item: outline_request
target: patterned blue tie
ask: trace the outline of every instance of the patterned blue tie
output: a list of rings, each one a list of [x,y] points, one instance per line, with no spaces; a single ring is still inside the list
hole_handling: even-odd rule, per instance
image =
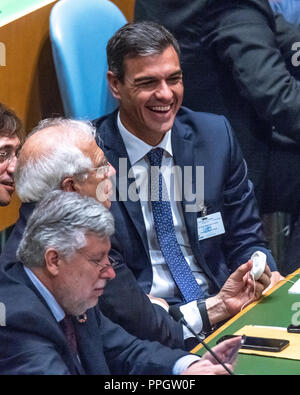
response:
[[[161,173],[159,170],[161,163],[164,149],[160,148],[156,148],[147,153],[151,167],[151,201],[156,232],[162,253],[173,277],[185,301],[188,302],[199,299],[204,299],[204,292],[198,284],[183,254],[176,238],[175,229],[173,221],[171,207],[166,186]]]

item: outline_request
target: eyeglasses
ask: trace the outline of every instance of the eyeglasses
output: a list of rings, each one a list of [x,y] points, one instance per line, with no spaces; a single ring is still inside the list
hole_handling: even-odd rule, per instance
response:
[[[104,263],[100,263],[99,260],[86,257],[86,258],[90,263],[94,265],[99,269],[99,273],[102,274],[107,270],[110,268],[114,268],[113,269],[117,266],[118,262],[113,258],[109,256],[108,255],[107,259],[109,263],[105,265],[102,264]],[[103,262],[103,259],[101,259],[101,262]]]
[[[108,174],[110,170],[111,166],[107,159],[105,158],[103,161],[101,166],[94,168],[90,169],[90,171],[96,171],[96,177],[98,178],[102,178],[107,177]]]
[[[10,163],[14,158],[18,158],[19,154],[19,151],[7,151],[3,150],[2,152],[0,149],[0,164],[6,164],[8,166]]]
[[[105,158],[104,158],[101,165],[97,167],[88,169],[88,170],[80,172],[77,173],[77,175],[81,174],[85,174],[89,172],[95,172],[96,170],[96,177],[99,178],[103,178],[107,177],[109,172],[111,168],[111,166],[107,159]]]

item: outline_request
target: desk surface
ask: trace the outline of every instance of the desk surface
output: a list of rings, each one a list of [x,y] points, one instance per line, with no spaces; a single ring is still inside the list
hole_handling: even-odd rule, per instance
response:
[[[238,330],[246,325],[261,325],[282,327],[286,327],[291,324],[291,320],[296,311],[292,309],[292,306],[300,302],[300,295],[290,294],[287,292],[293,283],[282,281],[268,292],[259,302],[253,303],[247,307],[206,339],[206,343],[211,347],[215,346],[217,340],[224,335],[234,333]],[[268,375],[300,375],[300,361],[243,354],[239,354],[238,361],[235,371],[236,374],[259,375],[267,374]],[[295,281],[300,278],[300,268],[296,272],[286,278],[287,280]],[[192,351],[200,355],[204,353],[203,346],[198,346]],[[297,307],[299,312],[300,306]]]

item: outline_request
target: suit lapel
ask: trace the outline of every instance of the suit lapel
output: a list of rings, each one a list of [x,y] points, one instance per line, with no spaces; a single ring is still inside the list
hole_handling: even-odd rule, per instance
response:
[[[39,305],[39,313],[42,318],[43,316],[43,321],[36,325],[35,330],[42,336],[49,338],[58,348],[62,358],[67,366],[69,371],[72,375],[80,374],[84,374],[84,370],[76,360],[70,351],[64,334],[55,318],[51,312],[44,298],[33,284],[30,279],[27,275],[21,263],[15,263],[12,268],[8,271],[7,275],[12,276],[11,278],[15,279],[20,282],[26,285],[36,296],[44,307],[43,309],[41,305]],[[32,330],[31,326],[28,330]]]
[[[182,187],[181,191],[182,201],[182,209],[185,222],[188,234],[192,249],[195,247],[195,242],[197,246],[197,212],[189,212],[187,208],[192,202],[187,199],[185,188],[189,188],[190,191],[195,191],[195,177],[193,176],[191,180],[191,186],[189,181],[185,186],[184,178],[185,170],[191,168],[194,173],[195,167],[194,158],[195,158],[193,145],[192,138],[192,133],[183,129],[178,122],[175,122],[172,131],[172,147],[174,162],[175,165],[180,167],[182,172]]]
[[[181,168],[183,180],[182,183],[182,207],[183,215],[190,244],[193,254],[198,263],[214,284],[215,282],[214,277],[209,266],[207,265],[201,250],[201,246],[198,239],[197,218],[200,213],[194,210],[190,211],[187,206],[195,204],[186,195],[185,187],[195,194],[199,185],[196,186],[196,174],[195,174],[197,166],[201,166],[205,167],[205,161],[201,158],[205,155],[202,155],[201,147],[197,146],[197,153],[195,150],[193,135],[194,132],[186,127],[184,128],[176,119],[172,129],[172,146],[174,163]],[[184,171],[185,167],[193,171],[191,179],[188,176],[188,182],[184,182]]]
[[[105,374],[111,374],[107,364],[104,353],[103,349],[103,345],[101,333],[98,321],[96,315],[97,314],[96,310],[98,307],[91,309],[86,312],[87,318],[85,322],[81,323],[76,319],[74,319],[74,322],[77,336],[79,352],[82,364],[86,367],[86,373],[94,375]]]

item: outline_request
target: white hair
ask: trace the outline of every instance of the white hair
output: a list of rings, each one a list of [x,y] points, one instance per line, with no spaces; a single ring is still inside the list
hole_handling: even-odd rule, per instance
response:
[[[83,154],[81,150],[73,143],[80,135],[84,135],[91,139],[95,139],[95,129],[91,122],[60,118],[42,120],[34,130],[30,134],[28,138],[34,134],[50,128],[55,128],[59,129],[61,133],[55,147],[48,152],[35,158],[22,158],[22,151],[18,161],[14,175],[17,193],[23,202],[33,202],[40,201],[48,193],[54,190],[60,190],[62,180],[68,176],[73,176],[78,174],[79,177],[86,177],[86,173],[92,166],[91,159]]]
[[[93,198],[77,194],[73,192],[53,191],[46,196],[36,207],[29,219],[25,228],[21,242],[17,251],[17,256],[19,260],[29,267],[42,267],[44,264],[44,254],[48,248],[54,248],[63,256],[67,258],[71,256],[79,249],[86,245],[86,235],[89,233],[95,234],[100,238],[109,238],[114,232],[114,222],[113,217],[109,211]]]

